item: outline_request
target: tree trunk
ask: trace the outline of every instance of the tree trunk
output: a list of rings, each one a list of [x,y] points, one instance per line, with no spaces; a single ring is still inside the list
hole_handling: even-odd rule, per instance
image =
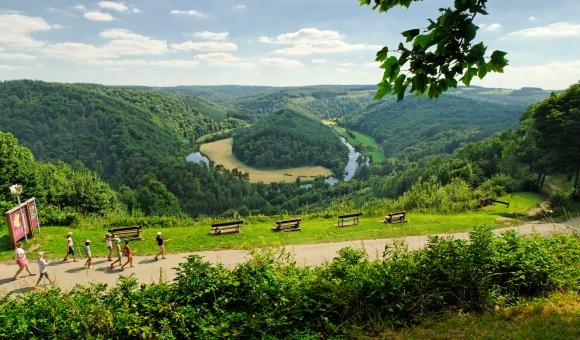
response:
[[[541,178],[540,188],[543,188],[544,182],[545,182],[546,174],[542,174],[542,180]]]
[[[579,174],[580,172],[580,168],[577,168],[575,175],[574,183],[573,186],[573,190],[575,191],[577,187],[578,183]]]

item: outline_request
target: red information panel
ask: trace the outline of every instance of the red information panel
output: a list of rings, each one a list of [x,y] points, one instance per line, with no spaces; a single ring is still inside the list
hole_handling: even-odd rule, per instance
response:
[[[32,231],[30,229],[39,228],[38,214],[35,199],[33,198],[10,210],[5,213],[9,230],[13,244],[24,238]]]
[[[13,243],[18,241],[25,237],[25,234],[29,234],[28,221],[25,207],[20,206],[14,209],[7,213],[8,221],[8,225],[13,239]]]
[[[26,202],[26,207],[27,209],[29,222],[30,226],[33,230],[39,227],[39,224],[37,210],[35,201],[34,197]]]

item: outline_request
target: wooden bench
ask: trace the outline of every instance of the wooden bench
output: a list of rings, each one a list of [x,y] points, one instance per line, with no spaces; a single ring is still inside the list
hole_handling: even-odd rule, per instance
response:
[[[301,218],[297,218],[299,219],[294,219],[281,221],[277,221],[272,229],[274,231],[296,231],[300,230],[300,226]]]
[[[402,212],[391,213],[384,217],[384,223],[395,223],[402,222],[400,223],[407,222],[406,217],[406,211],[400,211]]]
[[[361,213],[354,213],[356,214],[339,215],[338,218],[339,220],[337,226],[340,227],[356,225],[360,224],[359,223],[359,217],[363,214]]]
[[[241,221],[232,221],[228,222],[216,223],[212,224],[211,227],[210,234],[214,235],[218,235],[232,233],[239,233],[240,231],[240,226],[244,222],[240,220]]]
[[[481,207],[483,207],[491,205],[495,203],[498,203],[503,204],[508,208],[509,208],[510,202],[507,202],[496,200],[490,197],[486,197],[481,199],[480,198],[480,203]]]
[[[109,229],[108,232],[113,235],[114,238],[119,238],[123,240],[129,241],[136,240],[141,240],[143,239],[142,234],[142,227],[140,226],[129,226],[131,227],[117,228],[113,229]]]

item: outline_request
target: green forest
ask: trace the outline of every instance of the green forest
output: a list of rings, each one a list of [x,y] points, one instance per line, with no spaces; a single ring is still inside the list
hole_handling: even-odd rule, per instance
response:
[[[233,151],[235,156],[244,163],[260,168],[271,169],[279,169],[304,166],[323,166],[329,168],[337,175],[341,175],[347,160],[348,150],[346,146],[341,143],[337,135],[329,128],[318,121],[292,110],[284,109],[267,116],[255,122],[251,127],[244,129],[239,129],[234,135]]]

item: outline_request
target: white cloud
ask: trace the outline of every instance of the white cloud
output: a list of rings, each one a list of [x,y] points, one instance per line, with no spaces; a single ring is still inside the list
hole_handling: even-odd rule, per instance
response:
[[[49,56],[54,58],[68,60],[83,63],[90,63],[94,61],[116,57],[116,55],[96,46],[90,44],[80,43],[67,42],[63,43],[52,44],[44,48],[43,52]]]
[[[236,10],[245,10],[247,8],[246,4],[238,4],[233,7]]]
[[[200,64],[199,60],[191,59],[174,59],[172,60],[160,60],[152,62],[151,61],[151,65],[178,68],[192,68],[197,66]]]
[[[493,73],[488,74],[484,80],[476,80],[477,85],[496,87],[515,88],[519,88],[525,86],[531,86],[540,87],[546,89],[563,89],[576,82],[580,79],[580,59],[568,61],[557,61],[546,64],[539,65],[519,66],[507,66],[502,74]]]
[[[480,23],[479,28],[486,31],[496,32],[499,31],[502,27],[502,25],[498,23],[494,23],[490,24],[481,24]]]
[[[25,67],[20,66],[8,65],[4,65],[0,64],[0,71],[10,71],[23,69]]]
[[[169,52],[166,42],[141,35],[122,29],[109,29],[100,33],[99,36],[111,40],[103,46],[98,46],[84,43],[68,42],[52,44],[44,48],[43,52],[50,57],[82,63],[104,65],[145,65],[146,61],[133,59],[119,60],[124,56],[149,55],[160,55]]]
[[[316,59],[312,59],[310,62],[313,64],[325,64],[327,63],[327,59],[323,59],[320,58]]]
[[[80,4],[78,5],[76,5],[72,7],[74,9],[79,11],[84,12],[87,10],[85,6]]]
[[[193,50],[207,52],[215,52],[234,51],[238,49],[236,43],[215,41],[197,42],[187,41],[180,44],[171,44],[171,49],[179,51],[188,51]]]
[[[241,61],[241,59],[231,54],[227,53],[223,53],[219,52],[220,53],[209,53],[197,55],[193,58],[202,62],[212,65],[229,65]]]
[[[106,12],[90,11],[84,13],[84,17],[89,20],[94,21],[111,21],[116,19],[110,14]]]
[[[169,52],[166,41],[159,40],[137,34],[125,29],[110,29],[104,31],[99,34],[101,37],[113,39],[102,48],[115,55],[159,55]]]
[[[262,64],[267,65],[276,66],[284,68],[289,68],[302,66],[304,64],[300,62],[300,61],[292,59],[280,58],[263,58],[260,60]]]
[[[187,15],[200,18],[204,18],[205,16],[205,14],[199,11],[193,10],[171,10],[170,13],[176,15]]]
[[[349,62],[344,62],[346,63],[340,63],[339,66],[343,68],[346,68],[353,67],[357,66],[357,64]]]
[[[42,17],[31,17],[15,13],[1,14],[0,12],[0,46],[19,47],[23,48],[44,46],[44,42],[35,39],[31,37],[31,34],[35,32],[51,31],[51,27]]]
[[[530,21],[535,21],[538,19],[536,18],[537,17],[531,16],[527,19]]]
[[[129,7],[123,3],[111,1],[100,1],[98,4],[100,8],[113,10],[121,12],[128,11]]]
[[[8,53],[0,52],[0,60],[36,60],[37,58],[36,56],[28,54],[20,53]]]
[[[565,37],[580,36],[580,24],[573,24],[565,22],[560,22],[545,26],[539,26],[525,29],[509,33],[506,37],[540,38],[552,38]]]
[[[201,32],[195,32],[194,35],[196,37],[208,40],[224,40],[228,38],[229,32],[217,32],[203,31]]]
[[[376,50],[381,46],[365,44],[350,44],[344,41],[344,37],[337,31],[325,30],[320,30],[316,28],[303,28],[299,30],[300,31],[281,34],[275,37],[271,37],[263,36],[259,38],[259,42],[270,44],[289,45],[289,47],[276,50],[272,53],[287,55],[304,55],[348,52],[362,50]]]

